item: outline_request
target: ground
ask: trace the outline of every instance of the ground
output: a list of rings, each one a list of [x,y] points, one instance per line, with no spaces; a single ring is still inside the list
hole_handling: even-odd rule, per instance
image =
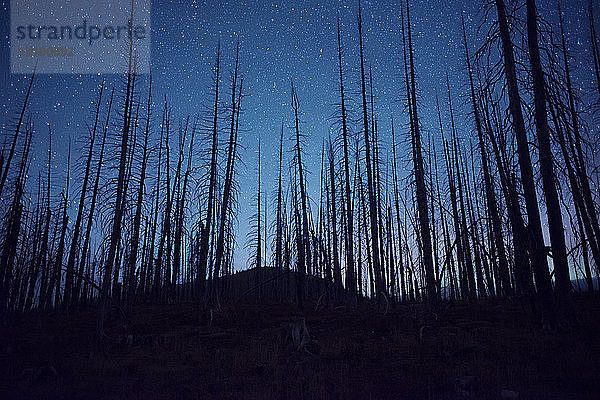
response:
[[[532,318],[527,305],[515,300],[487,300],[475,305],[451,304],[434,313],[419,305],[391,306],[387,315],[364,303],[355,311],[342,307],[316,310],[312,307],[300,312],[292,305],[254,305],[240,304],[201,314],[194,304],[136,306],[129,312],[113,312],[108,321],[104,343],[98,346],[95,331],[97,311],[91,310],[72,315],[25,315],[13,318],[3,327],[0,360],[0,399],[361,399],[595,399],[600,389],[600,298],[596,296],[575,297],[572,321],[569,327],[553,331],[542,331]],[[304,317],[311,342],[295,347],[287,337],[290,325]]]

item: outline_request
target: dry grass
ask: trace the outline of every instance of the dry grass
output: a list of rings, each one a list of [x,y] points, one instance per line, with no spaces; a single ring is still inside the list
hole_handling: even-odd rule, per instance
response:
[[[600,388],[600,320],[600,300],[596,297],[576,298],[577,313],[571,328],[551,333],[542,333],[522,306],[514,302],[490,301],[475,305],[455,305],[437,315],[420,306],[399,306],[385,316],[375,313],[366,305],[357,311],[339,309],[299,314],[292,305],[241,305],[214,316],[212,325],[208,316],[199,316],[193,305],[151,305],[135,307],[127,322],[117,312],[108,323],[107,333],[114,340],[99,347],[94,340],[95,313],[91,311],[74,317],[24,315],[3,331],[0,388],[1,398],[148,399],[322,399],[501,399],[500,390],[507,389],[518,392],[521,399],[593,399]],[[295,352],[282,344],[286,323],[301,315],[305,317],[312,341],[303,352]],[[58,374],[47,373],[44,366],[52,366]]]

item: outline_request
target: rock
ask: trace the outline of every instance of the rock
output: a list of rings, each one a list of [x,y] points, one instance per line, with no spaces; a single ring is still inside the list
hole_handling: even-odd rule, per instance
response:
[[[515,391],[505,389],[500,391],[500,399],[503,400],[518,400],[519,398],[519,393]]]
[[[39,367],[25,368],[20,374],[19,378],[26,381],[30,383],[34,383],[38,382],[42,380],[49,381],[58,378],[58,374],[54,366],[51,365],[47,366]]]
[[[19,378],[25,380],[29,382],[33,382],[35,375],[35,369],[33,368],[25,368],[21,373],[19,376]]]
[[[473,394],[475,389],[476,377],[474,376],[460,376],[455,378],[454,382],[456,391],[462,398],[470,398]]]
[[[43,367],[39,368],[36,378],[36,380],[47,379],[49,380],[54,379],[58,377],[58,373],[54,367],[50,365],[50,366]]]
[[[476,377],[474,376],[461,376],[456,378],[455,377],[455,382],[459,387],[464,388],[470,387],[474,384]]]
[[[295,351],[302,351],[306,350],[306,345],[311,341],[310,336],[307,329],[305,320],[304,318],[300,318],[288,324],[285,328],[283,342],[290,350]]]

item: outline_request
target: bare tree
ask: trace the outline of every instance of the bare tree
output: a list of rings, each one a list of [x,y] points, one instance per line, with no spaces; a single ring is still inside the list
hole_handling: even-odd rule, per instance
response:
[[[554,306],[552,298],[552,288],[541,225],[540,215],[534,181],[533,171],[524,119],[521,107],[521,99],[517,82],[516,67],[504,0],[495,0],[504,60],[504,72],[506,77],[510,112],[512,119],[512,127],[516,137],[521,179],[523,187],[528,219],[528,242],[536,281],[536,285],[542,306],[542,324],[553,323],[554,317]]]
[[[550,130],[548,125],[546,104],[547,100],[546,87],[541,61],[538,40],[537,15],[535,0],[527,0],[527,35],[532,76],[533,80],[534,104],[534,117],[536,126],[539,154],[540,168],[545,198],[556,283],[556,291],[558,298],[559,308],[562,312],[561,318],[566,318],[565,312],[568,307],[571,288],[561,208],[555,181],[554,162],[550,141]]]

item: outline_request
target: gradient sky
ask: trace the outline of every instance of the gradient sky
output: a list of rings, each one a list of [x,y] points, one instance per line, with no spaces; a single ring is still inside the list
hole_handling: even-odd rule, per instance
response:
[[[291,138],[290,78],[294,79],[300,102],[302,132],[306,135],[305,162],[310,172],[309,189],[313,199],[318,200],[321,143],[333,129],[333,119],[339,97],[337,67],[336,16],[338,12],[342,22],[346,86],[350,96],[357,100],[360,86],[356,17],[357,1],[178,1],[152,1],[152,48],[153,96],[156,101],[154,122],[156,134],[161,110],[161,100],[166,94],[173,109],[173,123],[202,112],[204,105],[209,105],[213,63],[218,39],[223,49],[223,87],[227,91],[234,58],[235,43],[239,36],[241,47],[240,61],[245,79],[241,141],[244,166],[240,166],[238,178],[241,186],[236,267],[244,267],[248,253],[243,249],[256,183],[257,145],[259,136],[263,139],[264,191],[269,197],[275,189],[280,125],[283,117],[286,125],[286,137]],[[437,116],[435,112],[435,90],[441,90],[441,100],[445,94],[445,76],[447,72],[455,95],[456,117],[460,136],[467,137],[471,134],[472,124],[465,106],[466,82],[460,27],[460,13],[465,12],[469,40],[473,51],[480,45],[485,29],[478,35],[476,29],[482,20],[481,1],[447,0],[443,1],[411,0],[411,7],[421,119],[425,134],[437,135]],[[46,122],[51,122],[55,135],[53,140],[55,177],[65,176],[67,138],[73,138],[75,157],[83,152],[79,139],[85,138],[97,95],[96,88],[104,77],[108,84],[120,83],[122,78],[115,76],[43,75],[36,78],[29,110],[37,127],[34,143],[32,168],[44,167],[47,144]],[[390,117],[394,114],[399,137],[405,134],[406,115],[403,114],[400,12],[398,1],[363,1],[366,66],[372,67],[380,136],[385,148],[390,142]],[[587,90],[592,79],[587,18],[587,0],[563,0],[570,52],[578,58],[572,61],[576,85]],[[0,121],[5,135],[26,87],[22,75],[9,74],[9,2],[2,0],[0,11]],[[539,10],[552,24],[557,24],[556,1],[537,0]],[[400,149],[400,169],[407,167],[407,149]],[[360,116],[357,102],[351,106],[351,117]],[[292,142],[287,140],[288,160]],[[442,107],[445,116],[447,108],[443,102]]]

